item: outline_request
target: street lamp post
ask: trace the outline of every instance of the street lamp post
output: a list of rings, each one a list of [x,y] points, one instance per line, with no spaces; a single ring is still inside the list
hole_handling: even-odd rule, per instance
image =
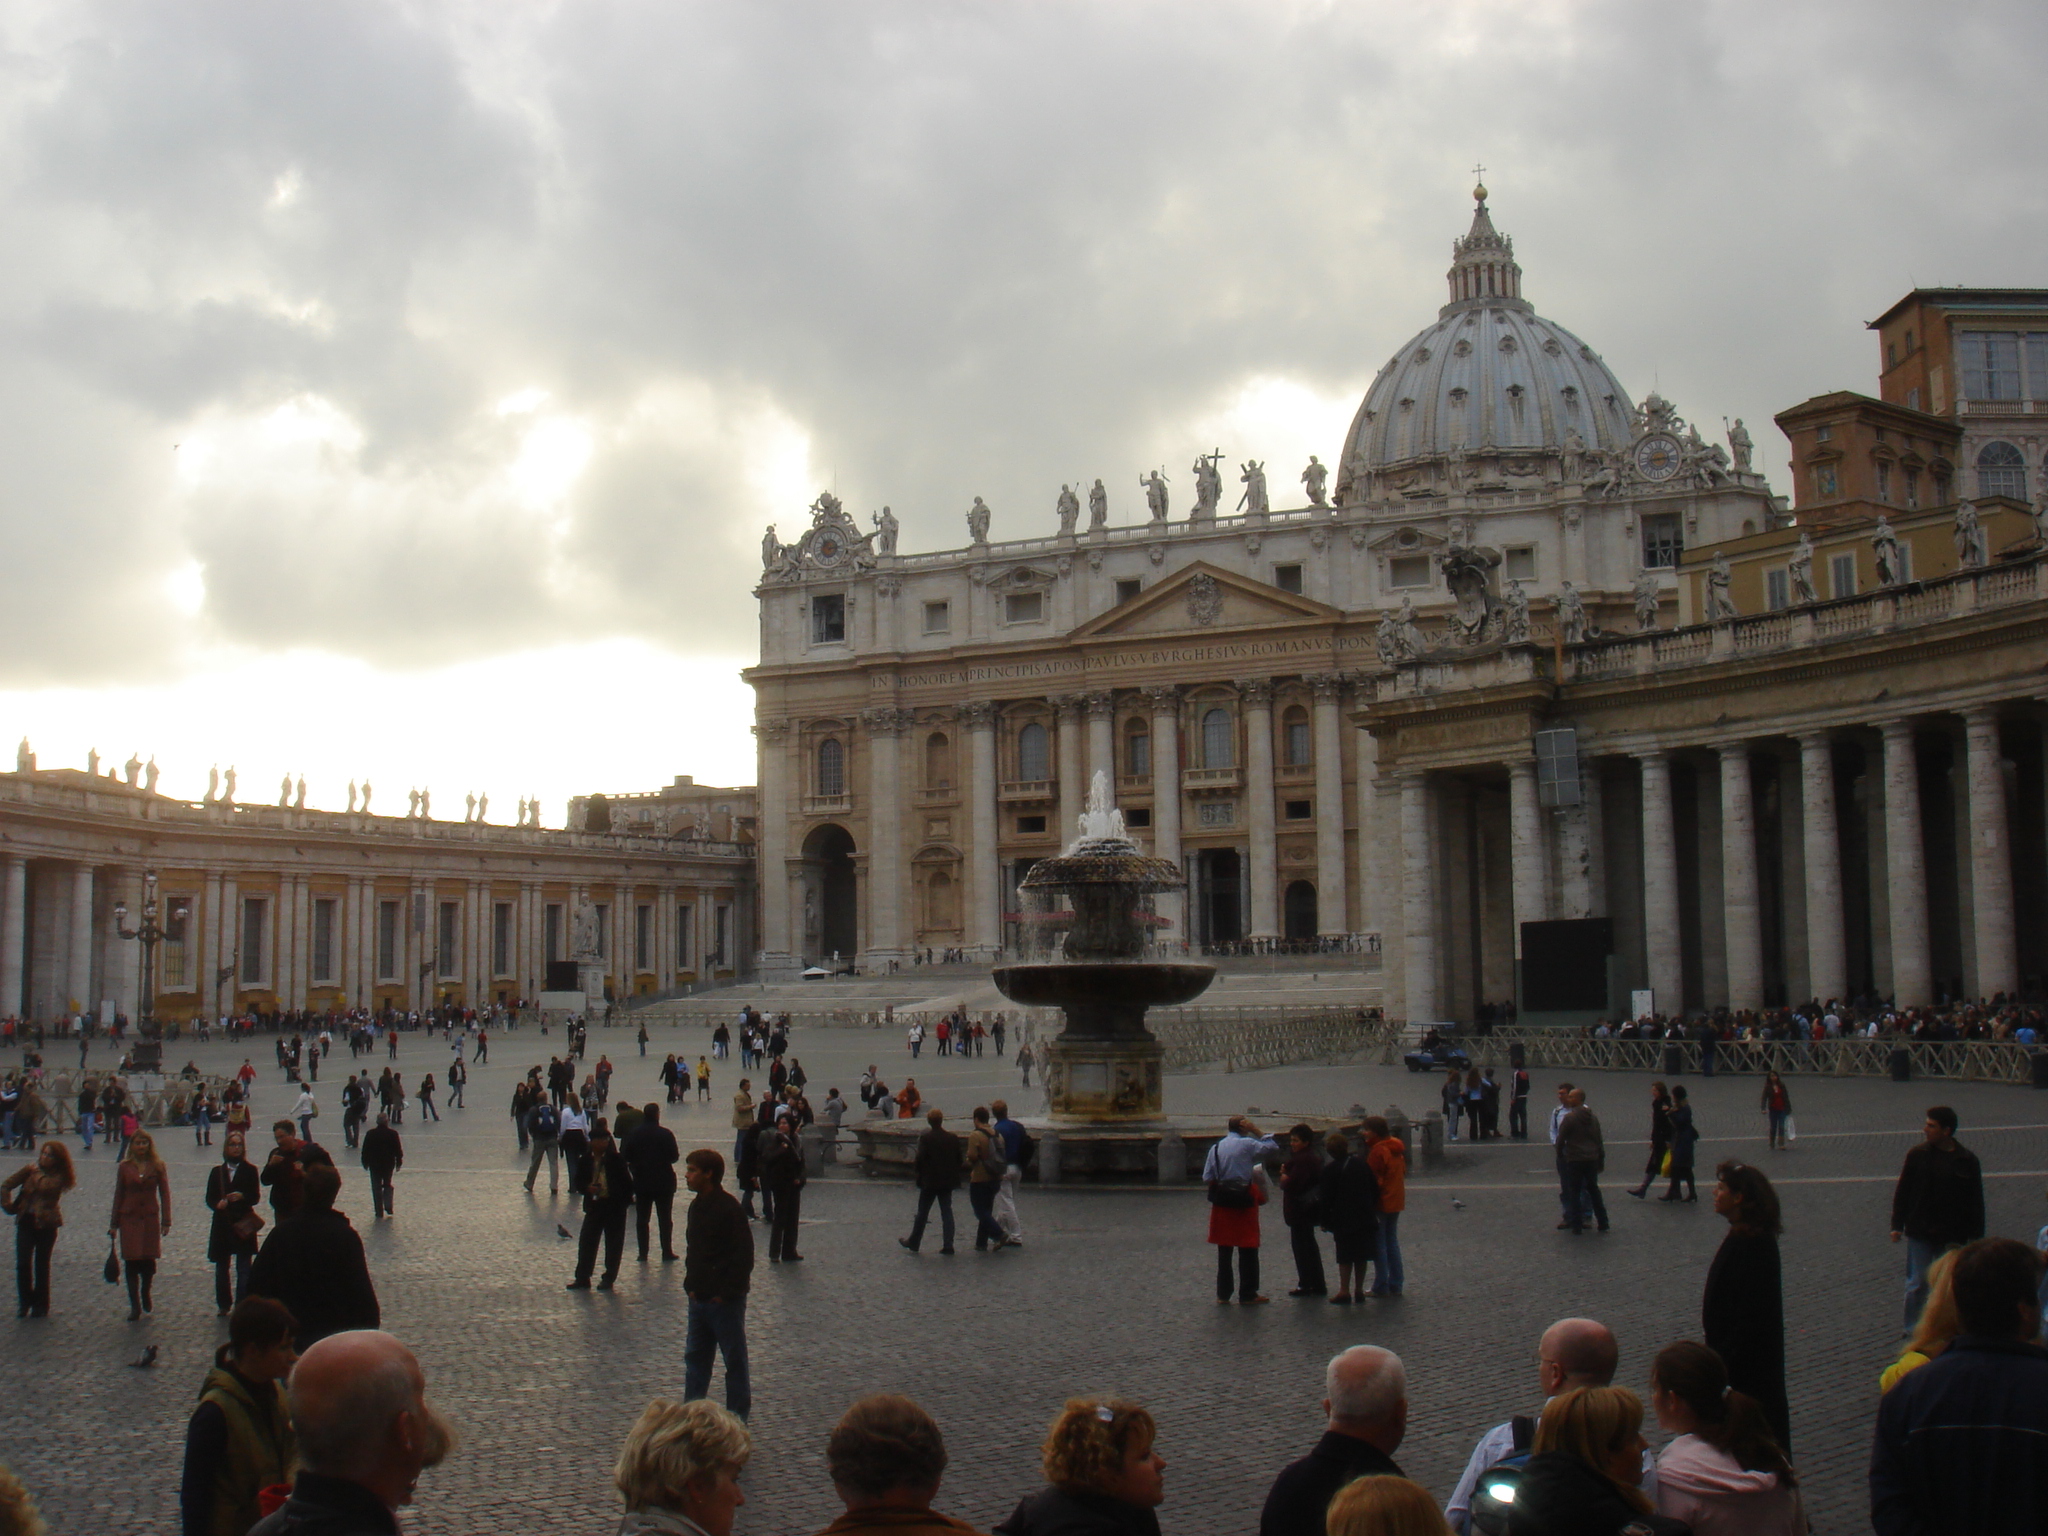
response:
[[[142,945],[143,967],[139,1006],[138,1030],[145,1039],[154,1039],[156,1034],[154,1011],[156,946],[168,936],[168,931],[159,924],[158,877],[153,869],[144,872],[144,887],[140,925],[133,930],[126,926],[128,908],[125,902],[117,902],[113,908],[118,936],[125,940],[138,941]],[[190,911],[182,905],[174,908],[170,915],[173,922],[184,923]]]

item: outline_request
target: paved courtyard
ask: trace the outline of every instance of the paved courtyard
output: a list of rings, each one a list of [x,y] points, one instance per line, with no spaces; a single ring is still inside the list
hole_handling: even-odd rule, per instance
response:
[[[1265,1217],[1268,1308],[1217,1308],[1199,1191],[1025,1192],[1026,1247],[993,1256],[902,1253],[911,1201],[904,1186],[838,1173],[807,1192],[803,1265],[757,1268],[751,1309],[756,1449],[738,1529],[749,1534],[818,1531],[837,1513],[822,1467],[825,1433],[849,1399],[877,1388],[912,1393],[939,1418],[953,1459],[939,1505],[985,1530],[1037,1483],[1037,1439],[1066,1395],[1111,1390],[1147,1403],[1160,1419],[1169,1493],[1161,1524],[1175,1534],[1251,1530],[1271,1475],[1316,1438],[1323,1362],[1349,1343],[1378,1342],[1402,1354],[1412,1382],[1410,1436],[1396,1459],[1442,1497],[1481,1430],[1535,1403],[1535,1335],[1554,1317],[1583,1312],[1613,1324],[1623,1345],[1621,1381],[1644,1393],[1649,1359],[1666,1341],[1698,1334],[1699,1288],[1724,1226],[1707,1208],[1639,1204],[1623,1194],[1646,1155],[1646,1077],[1597,1073],[1586,1080],[1608,1134],[1611,1235],[1560,1235],[1547,1145],[1461,1146],[1413,1182],[1404,1230],[1409,1296],[1349,1310],[1284,1297],[1292,1273],[1276,1211]],[[506,1110],[515,1075],[560,1042],[530,1029],[498,1038],[470,1084],[470,1107],[424,1126],[408,1114],[396,1219],[372,1223],[361,1173],[344,1161],[343,1205],[364,1232],[388,1327],[419,1352],[435,1396],[465,1432],[462,1450],[425,1480],[407,1526],[418,1533],[610,1532],[618,1513],[608,1474],[624,1432],[649,1397],[681,1393],[680,1266],[628,1266],[614,1295],[566,1293],[572,1254],[554,1226],[578,1222],[568,1197],[526,1196]],[[1952,1102],[1986,1167],[1991,1231],[2030,1238],[2048,1214],[2048,1097],[2010,1087],[1795,1080],[1796,1148],[1766,1151],[1754,1078],[1692,1081],[1705,1169],[1724,1156],[1758,1159],[1782,1187],[1794,1450],[1821,1531],[1867,1530],[1862,1483],[1877,1372],[1895,1353],[1902,1253],[1886,1241],[1891,1180],[1929,1102]],[[58,1249],[52,1319],[16,1325],[1,1430],[10,1458],[62,1536],[174,1531],[182,1425],[224,1326],[214,1318],[199,1196],[212,1155],[175,1128],[163,1134],[178,1201],[152,1321],[128,1325],[124,1294],[99,1280],[111,1161],[103,1148],[86,1160]],[[1300,1114],[1398,1102],[1419,1117],[1436,1085],[1395,1068],[1314,1068],[1173,1077],[1168,1100],[1179,1114],[1258,1109],[1268,1129]],[[894,1088],[908,1063],[897,1035],[818,1030],[794,1042],[818,1101],[876,1059]],[[1007,1062],[934,1059],[928,1050],[915,1075],[928,1100],[959,1114],[1018,1081]],[[659,1097],[652,1073],[665,1049],[707,1050],[703,1029],[662,1029],[644,1065],[625,1028],[591,1034],[619,1068],[613,1096]],[[685,1144],[729,1145],[725,1106],[739,1073],[718,1063],[711,1106],[690,1106],[677,1129]],[[398,1062],[409,1083],[445,1065],[445,1047],[407,1036]],[[259,1040],[258,1126],[291,1103]],[[338,1069],[321,1082],[323,1141],[339,1144]],[[242,1055],[219,1045],[171,1053],[226,1072]],[[162,1349],[154,1370],[127,1364],[152,1341]],[[1546,1106],[1557,1074],[1538,1074],[1536,1104]]]

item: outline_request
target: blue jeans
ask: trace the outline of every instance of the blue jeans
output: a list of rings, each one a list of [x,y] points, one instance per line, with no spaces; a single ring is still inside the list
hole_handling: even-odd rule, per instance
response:
[[[685,1357],[684,1401],[708,1398],[714,1353],[723,1355],[726,1374],[726,1407],[744,1420],[751,1409],[750,1380],[744,1327],[746,1300],[744,1296],[724,1301],[688,1300]]]
[[[918,1248],[926,1228],[932,1204],[936,1201],[940,1208],[942,1231],[942,1247],[947,1250],[953,1249],[955,1235],[952,1190],[920,1190],[916,1218],[908,1242],[913,1251]]]
[[[1908,1237],[1904,1239],[1907,1249],[1907,1272],[1904,1309],[1904,1333],[1910,1335],[1916,1326],[1929,1295],[1928,1270],[1946,1249],[1946,1245]]]
[[[78,1130],[82,1140],[84,1150],[90,1151],[92,1147],[96,1120],[96,1115],[89,1113],[78,1117]]]
[[[1404,1266],[1398,1238],[1398,1224],[1401,1213],[1381,1211],[1378,1216],[1378,1233],[1376,1251],[1377,1270],[1372,1289],[1375,1294],[1398,1293],[1404,1289]]]

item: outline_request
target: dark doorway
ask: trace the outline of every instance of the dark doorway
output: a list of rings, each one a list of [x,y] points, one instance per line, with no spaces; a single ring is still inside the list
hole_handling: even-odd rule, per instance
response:
[[[1243,936],[1241,887],[1243,863],[1237,849],[1205,849],[1196,854],[1196,903],[1200,927],[1199,940],[1205,944],[1237,943]]]
[[[804,844],[804,857],[817,867],[819,890],[819,958],[837,954],[843,963],[852,961],[859,947],[856,875],[852,857],[856,847],[850,833],[834,823],[815,828]]]
[[[1318,924],[1317,890],[1313,882],[1298,879],[1287,886],[1284,895],[1283,925],[1285,938],[1289,940],[1312,940],[1317,936]]]

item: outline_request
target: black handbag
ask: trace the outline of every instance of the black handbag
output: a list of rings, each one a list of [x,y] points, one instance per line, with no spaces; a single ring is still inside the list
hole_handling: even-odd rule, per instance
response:
[[[110,1249],[103,1268],[103,1278],[107,1284],[117,1284],[121,1276],[121,1270],[117,1244],[110,1241]]]
[[[1253,1207],[1257,1200],[1248,1180],[1231,1178],[1211,1181],[1208,1187],[1208,1199],[1210,1204],[1225,1209],[1243,1209]]]

